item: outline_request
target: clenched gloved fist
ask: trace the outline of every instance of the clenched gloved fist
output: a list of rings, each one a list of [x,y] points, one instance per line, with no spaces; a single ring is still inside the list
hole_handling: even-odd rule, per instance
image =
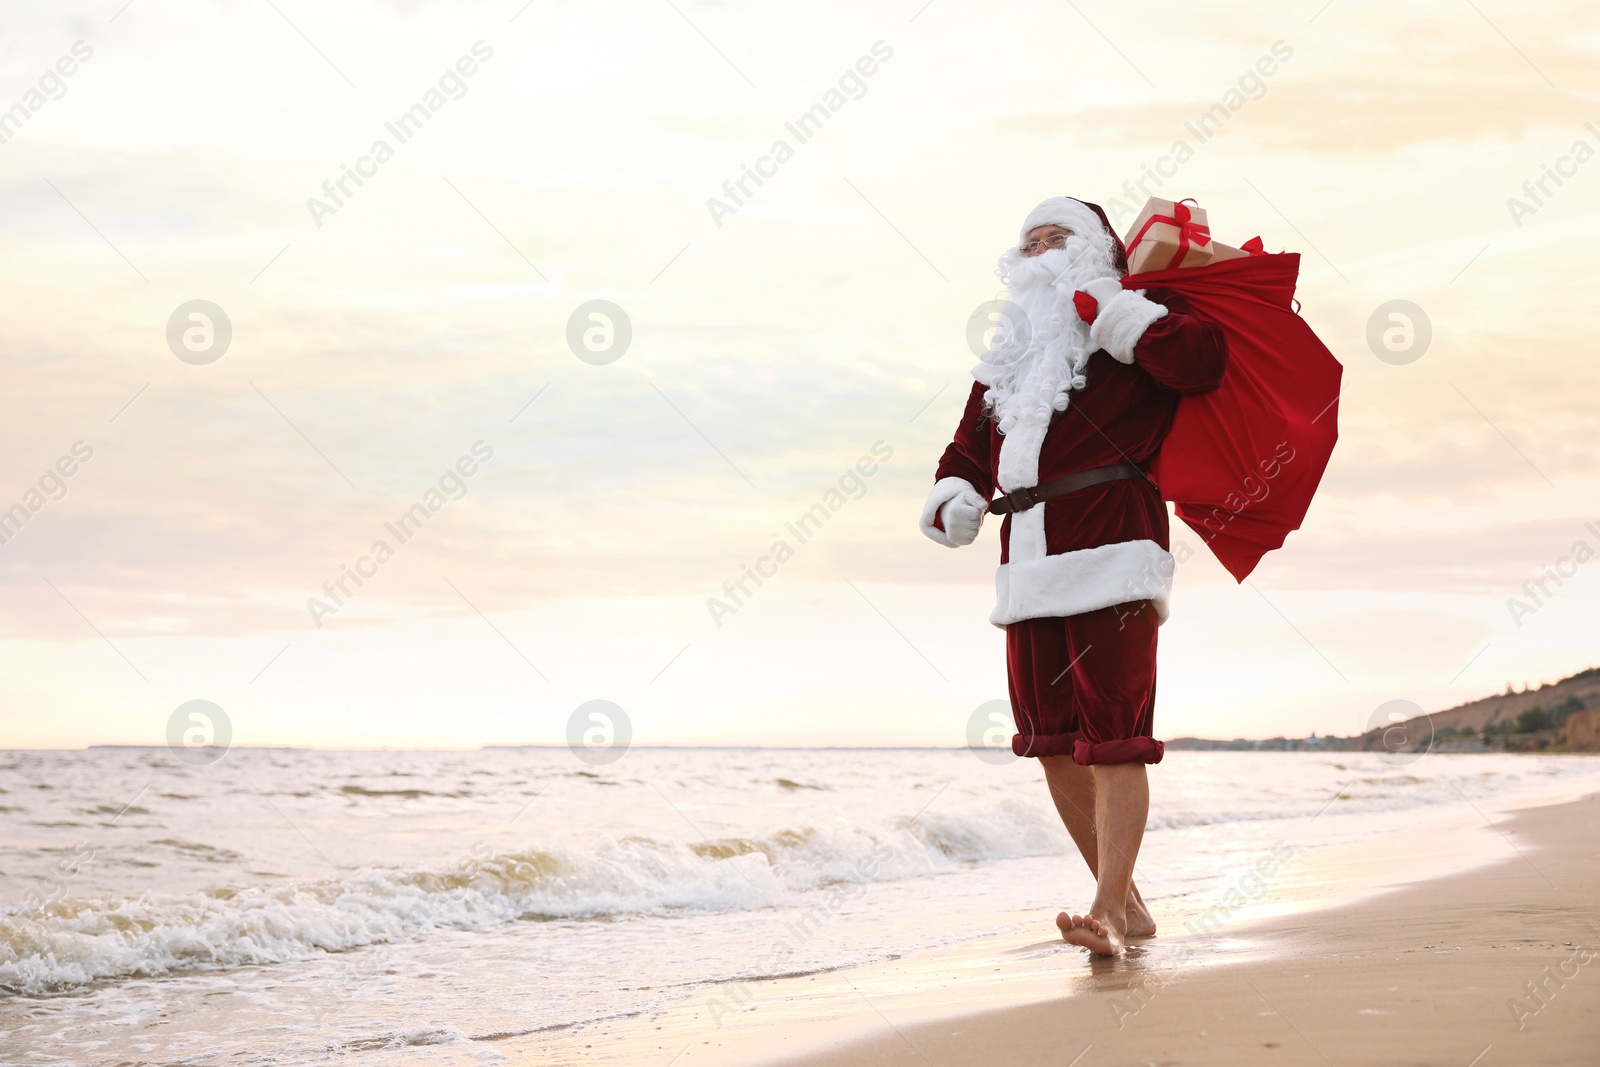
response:
[[[1107,277],[1095,279],[1087,283],[1084,290],[1079,290],[1089,297],[1090,301],[1081,301],[1074,293],[1074,302],[1081,320],[1090,324],[1095,321],[1098,311],[1124,291],[1119,279]]]
[[[972,543],[977,537],[988,503],[967,480],[956,477],[947,477],[936,483],[928,497],[921,514],[919,527],[926,536],[945,547],[961,547]]]
[[[974,491],[964,490],[940,508],[940,518],[950,544],[957,547],[971,544],[977,539],[988,503]]]

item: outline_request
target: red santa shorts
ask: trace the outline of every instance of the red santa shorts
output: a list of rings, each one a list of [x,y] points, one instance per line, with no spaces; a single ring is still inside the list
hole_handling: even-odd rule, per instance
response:
[[[1013,751],[1019,756],[1071,755],[1077,764],[1156,763],[1162,759],[1164,745],[1152,737],[1156,682],[1157,614],[1151,601],[1139,601],[1070,616],[1029,619],[1006,626],[1009,691],[1018,733],[1013,737]]]

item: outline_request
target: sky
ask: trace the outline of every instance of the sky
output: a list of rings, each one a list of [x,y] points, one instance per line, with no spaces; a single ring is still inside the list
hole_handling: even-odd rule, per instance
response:
[[[1002,295],[993,265],[1034,203],[1060,193],[1129,209],[1151,191],[1199,200],[1219,238],[1302,253],[1301,313],[1345,366],[1339,444],[1304,526],[1239,586],[1180,523],[1173,542],[1188,547],[1161,637],[1157,737],[1355,734],[1391,699],[1433,710],[1600,664],[1600,510],[1591,246],[1600,233],[1600,28],[1591,6],[1556,2],[1052,3],[734,4],[683,0],[342,3],[110,1],[7,7],[0,20],[0,271],[8,312],[0,321],[0,512],[20,505],[0,547],[0,747],[163,744],[178,706],[203,699],[224,710],[235,744],[385,747],[563,742],[576,707],[603,698],[624,710],[635,744],[963,745],[974,708],[1005,695],[1003,633],[989,624],[998,528],[956,552],[922,538],[916,519],[971,383],[973,313]],[[830,489],[844,498],[827,523],[729,614],[708,606]],[[1410,347],[1379,341],[1393,300],[1413,309]],[[789,128],[820,102],[826,123]]]

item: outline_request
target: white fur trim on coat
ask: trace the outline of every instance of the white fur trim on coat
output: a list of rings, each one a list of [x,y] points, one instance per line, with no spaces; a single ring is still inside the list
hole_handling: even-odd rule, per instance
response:
[[[1013,564],[1043,558],[1048,554],[1045,524],[1046,508],[1043,504],[1012,514],[1007,541],[1007,557]]]
[[[960,547],[951,541],[944,531],[934,525],[934,520],[940,510],[944,505],[964,492],[968,492],[979,499],[983,499],[972,484],[964,479],[956,477],[947,477],[936,482],[926,501],[920,517],[920,529],[927,537],[944,546],[953,548]]]
[[[996,480],[1000,490],[1006,492],[1037,485],[1039,480],[1039,462],[1043,444],[1051,424],[1042,416],[1034,418],[1022,419],[1001,437],[1001,447],[996,466]]]
[[[1109,353],[1115,359],[1126,364],[1132,364],[1134,348],[1150,324],[1167,314],[1167,308],[1146,298],[1143,290],[1125,290],[1100,306],[1090,329],[1090,342]]]
[[[1000,565],[996,574],[997,603],[989,621],[998,627],[1032,618],[1068,616],[1147,599],[1153,601],[1160,622],[1167,620],[1175,559],[1154,541],[1142,538]]]

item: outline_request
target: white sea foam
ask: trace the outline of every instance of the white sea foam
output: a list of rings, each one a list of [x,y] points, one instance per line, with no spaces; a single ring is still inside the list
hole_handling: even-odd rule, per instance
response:
[[[687,844],[629,837],[582,850],[558,849],[510,853],[445,869],[368,870],[343,878],[270,885],[235,886],[188,893],[71,899],[44,907],[0,914],[0,988],[34,995],[104,979],[291,961],[319,953],[412,939],[435,929],[478,930],[518,920],[609,918],[630,915],[749,909],[790,902],[805,891],[840,882],[887,881],[938,873],[966,864],[1063,852],[1068,840],[1058,824],[1038,806],[1006,800],[993,808],[940,810],[867,828],[844,824],[783,830],[761,837],[723,838]]]
[[[36,995],[140,977],[214,972],[252,965],[293,965],[293,974],[347,950],[382,945],[470,954],[469,942],[516,935],[521,922],[543,957],[568,960],[540,992],[547,1004],[572,1004],[571,1020],[622,1009],[637,997],[597,988],[585,975],[642,972],[649,987],[674,988],[753,967],[742,930],[767,943],[801,913],[825,915],[825,933],[808,933],[790,966],[824,970],[932,943],[946,926],[906,901],[966,901],[967,908],[995,907],[1019,890],[1015,870],[1046,886],[1082,868],[1031,762],[991,768],[960,752],[750,751],[721,755],[666,750],[632,753],[617,771],[572,773],[565,753],[232,753],[240,780],[179,768],[154,787],[144,757],[123,752],[18,755],[6,784],[12,861],[0,876],[9,900],[50,892],[55,904],[0,909],[0,990]],[[1399,823],[1385,816],[1424,805],[1496,802],[1509,794],[1593,778],[1600,764],[1571,758],[1455,757],[1396,767],[1368,755],[1175,754],[1152,774],[1153,797],[1145,856],[1157,871],[1157,893],[1199,892],[1238,859],[1285,834],[1298,843],[1362,835]],[[623,918],[657,916],[700,948],[693,963],[641,959]],[[348,874],[326,877],[330,853]],[[1060,866],[1009,866],[1060,857]],[[879,884],[881,898],[852,891]],[[50,874],[64,861],[72,876]]]

